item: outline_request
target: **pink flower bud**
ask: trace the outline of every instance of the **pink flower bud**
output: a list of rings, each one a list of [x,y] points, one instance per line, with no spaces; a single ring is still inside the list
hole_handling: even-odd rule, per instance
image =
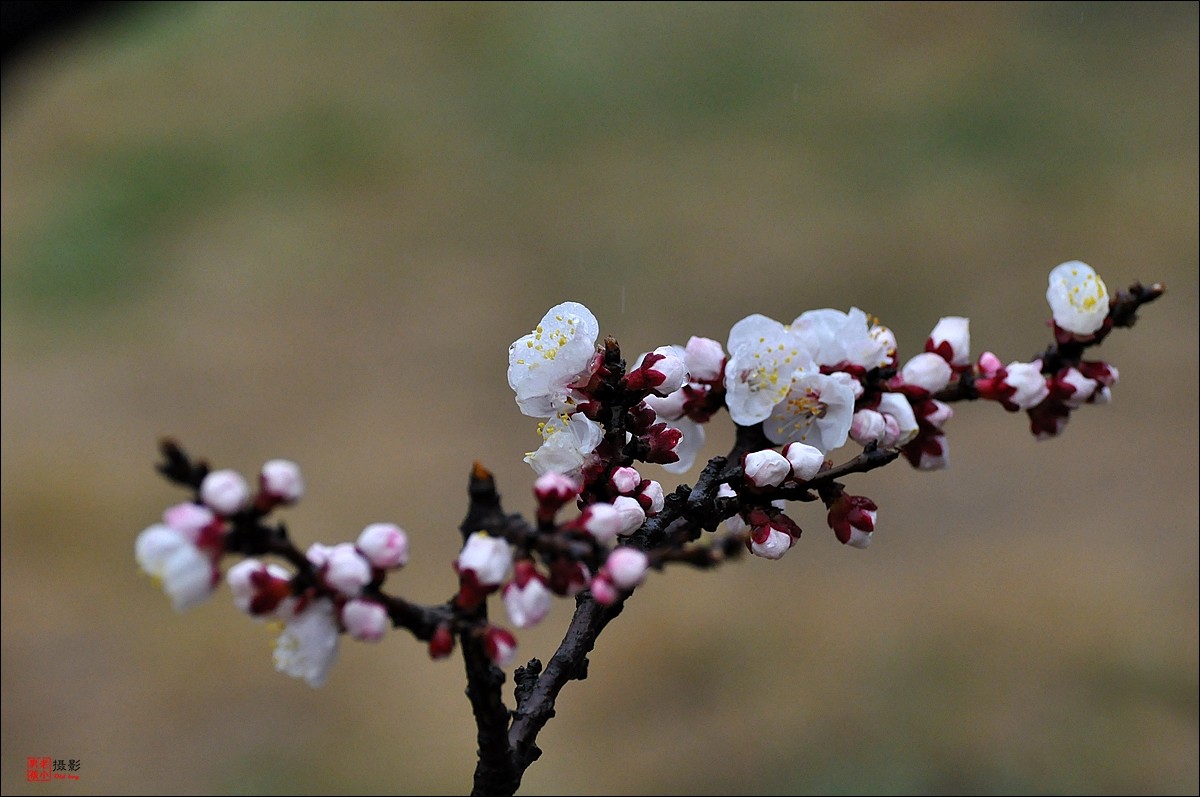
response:
[[[1060,401],[1050,400],[1042,403],[1028,411],[1031,431],[1039,441],[1052,438],[1062,433],[1069,419],[1070,409]]]
[[[936,393],[947,386],[952,376],[952,370],[949,363],[938,354],[927,352],[912,357],[902,368],[901,375],[904,383],[924,390],[931,394]]]
[[[641,482],[640,474],[634,468],[628,467],[621,467],[614,470],[610,479],[610,483],[615,492],[620,495],[630,495],[637,489]]]
[[[1004,381],[1014,391],[1009,400],[1017,409],[1028,410],[1038,405],[1048,396],[1049,392],[1045,377],[1041,372],[1042,363],[1040,359],[1031,363],[1013,362],[1006,367],[1007,375]]]
[[[516,563],[513,580],[504,587],[502,597],[508,614],[514,626],[518,628],[526,628],[537,624],[547,615],[551,607],[551,593],[544,578],[538,573],[532,561],[524,559]]]
[[[261,492],[272,499],[274,503],[285,504],[291,504],[295,502],[303,495],[304,485],[298,465],[292,461],[281,459],[274,459],[265,463],[261,470],[259,480]]]
[[[942,317],[935,326],[925,344],[925,351],[938,354],[954,367],[963,367],[970,364],[969,347],[970,349],[969,320],[963,317]]]
[[[793,479],[800,482],[810,481],[819,473],[825,462],[824,454],[817,447],[798,442],[793,442],[783,447],[783,455],[787,460],[791,468]]]
[[[661,512],[665,505],[665,497],[663,489],[660,483],[654,480],[645,480],[640,487],[638,492],[637,497],[647,516],[651,517]]]
[[[333,547],[323,571],[323,579],[330,587],[346,597],[355,597],[371,580],[372,574],[371,565],[358,551],[354,546],[348,543],[342,543]]]
[[[461,575],[467,571],[473,572],[480,587],[497,588],[503,581],[512,563],[512,554],[508,542],[502,538],[492,536],[483,531],[478,531],[470,536],[456,561],[456,568]]]
[[[980,372],[980,376],[991,377],[1003,369],[1003,363],[996,355],[989,351],[982,353],[978,361],[978,367]]]
[[[576,481],[561,473],[550,471],[538,477],[534,484],[534,494],[539,506],[539,514],[544,510],[548,512],[550,519],[564,505],[579,495],[580,487]]]
[[[612,582],[607,573],[601,571],[592,581],[590,589],[592,595],[596,602],[606,606],[613,604],[620,596],[620,592]]]
[[[1097,381],[1084,376],[1077,368],[1070,367],[1055,377],[1055,388],[1062,396],[1062,400],[1066,407],[1074,409],[1080,407],[1092,397],[1099,385]]]
[[[387,569],[403,567],[409,560],[408,540],[405,532],[396,525],[388,523],[375,523],[367,526],[360,534],[356,542],[357,549],[374,568]]]
[[[725,360],[725,352],[722,344],[715,340],[702,337],[692,336],[685,347],[685,361],[692,380],[707,382],[718,382],[722,377]]]
[[[754,527],[749,543],[749,550],[756,556],[772,560],[779,560],[794,544],[793,538],[788,534],[768,526]]]
[[[802,534],[801,530],[774,502],[771,508],[752,508],[745,516],[751,534],[746,540],[746,547],[755,555],[770,559],[780,559]]]
[[[646,515],[641,505],[637,499],[629,496],[619,496],[614,500],[612,505],[619,515],[621,522],[617,534],[623,536],[631,534],[637,531],[645,521]]]
[[[354,599],[349,601],[343,606],[341,614],[342,622],[350,636],[358,641],[376,642],[381,640],[390,624],[389,618],[385,607],[376,602],[362,599]]]
[[[306,557],[313,566],[318,569],[322,568],[327,565],[334,550],[334,546],[329,546],[319,543],[312,543],[306,551]]]
[[[853,547],[864,548],[869,545],[874,528],[878,507],[873,501],[863,496],[852,496],[844,494],[835,499],[829,508],[828,521],[839,541]]]
[[[688,399],[686,391],[678,390],[666,397],[658,397],[650,394],[643,399],[643,404],[653,412],[656,418],[666,421],[674,421],[683,416]]]
[[[184,502],[173,506],[164,511],[163,518],[164,523],[177,531],[194,544],[198,544],[203,532],[211,526],[221,523],[216,516],[208,507],[189,502]]]
[[[679,356],[673,347],[660,347],[654,352],[663,355],[661,359],[653,365],[652,372],[661,375],[661,382],[653,388],[656,395],[665,397],[679,390],[688,379],[688,370],[684,359]]]
[[[882,414],[874,410],[869,409],[857,410],[853,417],[850,432],[850,437],[864,447],[872,443],[880,443],[887,431],[887,427]]]
[[[791,464],[785,456],[772,449],[766,449],[748,453],[743,456],[742,465],[747,481],[753,486],[760,488],[774,487],[783,483],[791,473]]]
[[[880,442],[881,447],[889,448],[907,443],[917,435],[919,428],[912,405],[906,394],[894,392],[886,392],[880,395],[878,410],[884,417],[886,428]]]
[[[664,346],[657,349],[643,357],[639,366],[634,369],[626,376],[625,383],[627,388],[632,391],[652,391],[656,396],[665,397],[677,391],[684,384],[688,376],[685,362],[676,352],[674,347]]]
[[[595,503],[586,507],[577,521],[577,525],[586,531],[601,544],[611,544],[624,528],[624,518],[613,504],[603,503]]]
[[[646,447],[647,451],[643,458],[647,462],[665,465],[680,461],[680,457],[676,450],[682,440],[683,434],[680,429],[668,426],[664,423],[656,423],[648,428],[644,434],[640,435],[641,441]]]
[[[494,664],[499,667],[506,667],[515,656],[517,645],[515,637],[507,630],[494,626],[488,626],[484,638],[485,651]]]
[[[232,516],[248,506],[250,498],[250,489],[244,478],[234,470],[219,470],[208,473],[200,485],[200,498],[209,507],[217,513],[226,517]]]
[[[641,584],[644,579],[649,563],[645,553],[632,547],[621,546],[616,548],[610,553],[602,571],[607,573],[608,578],[617,589],[630,590]]]

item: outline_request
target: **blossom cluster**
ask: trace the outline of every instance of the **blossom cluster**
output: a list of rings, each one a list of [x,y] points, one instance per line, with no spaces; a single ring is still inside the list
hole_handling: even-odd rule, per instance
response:
[[[665,345],[639,357],[629,375],[614,375],[597,342],[599,324],[584,305],[570,301],[553,307],[534,330],[510,346],[508,379],[522,413],[540,418],[541,447],[525,458],[538,474],[556,473],[583,481],[583,504],[596,492],[590,486],[635,459],[662,464],[669,473],[690,470],[704,442],[704,424],[723,408],[740,428],[759,425],[770,447],[742,453],[741,484],[724,486],[738,501],[728,528],[744,535],[751,553],[778,559],[801,533],[777,501],[763,499],[770,488],[801,487],[830,463],[825,458],[851,440],[865,448],[899,451],[915,467],[926,471],[946,468],[950,460],[945,425],[954,413],[949,401],[976,398],[996,401],[1008,411],[1028,411],[1032,432],[1040,439],[1060,434],[1072,409],[1108,400],[1118,372],[1105,362],[1072,361],[1050,369],[1041,359],[1004,363],[990,351],[971,359],[969,319],[958,316],[941,317],[926,339],[922,350],[901,363],[895,334],[860,308],[808,310],[786,324],[757,313],[734,323],[725,343],[695,335],[684,346]],[[1111,327],[1107,286],[1089,265],[1072,260],[1051,270],[1047,292],[1057,342],[1093,343]],[[843,498],[822,494],[838,539],[859,548],[869,543],[876,509],[842,512]],[[851,496],[865,507],[870,499]]]
[[[379,641],[390,624],[388,610],[368,587],[381,581],[385,572],[403,567],[408,561],[408,540],[404,531],[391,523],[373,523],[364,528],[354,544],[311,545],[302,558],[303,572],[294,573],[280,565],[247,557],[224,573],[238,608],[256,619],[273,620],[283,626],[274,653],[276,669],[317,686],[323,684],[336,657],[341,632],[361,641]],[[196,606],[211,596],[223,579],[219,566],[223,555],[248,547],[276,553],[265,542],[253,543],[250,538],[257,532],[269,533],[258,521],[275,508],[296,503],[305,489],[298,465],[278,458],[265,463],[260,472],[257,491],[253,493],[246,479],[234,470],[206,471],[198,480],[196,500],[170,506],[160,522],[145,529],[136,540],[135,556],[142,569],[160,582],[178,612]]]
[[[740,552],[775,561],[802,537],[801,525],[788,514],[793,504],[822,501],[825,521],[840,543],[862,549],[872,543],[879,507],[868,497],[849,493],[837,479],[902,457],[921,471],[946,468],[950,457],[945,431],[955,401],[986,400],[1026,414],[1038,440],[1061,434],[1072,410],[1109,401],[1118,375],[1113,365],[1081,357],[1113,328],[1115,300],[1093,268],[1074,260],[1051,270],[1047,293],[1056,344],[1034,360],[1005,362],[988,350],[973,359],[967,317],[939,318],[918,352],[903,360],[893,331],[859,308],[808,310],[786,324],[756,313],[734,323],[724,342],[695,335],[683,345],[662,345],[626,363],[615,340],[599,338],[600,324],[588,308],[574,301],[557,305],[509,348],[508,380],[521,413],[536,419],[541,444],[524,458],[536,473],[533,523],[492,510],[467,513],[460,552],[451,564],[460,584],[452,600],[424,608],[382,591],[387,575],[408,563],[408,535],[392,523],[371,523],[351,543],[313,544],[302,552],[265,516],[300,499],[305,490],[298,466],[284,459],[264,464],[255,490],[238,473],[191,462],[174,444],[165,444],[163,474],[194,491],[194,500],[172,506],[136,539],[136,558],[181,612],[206,600],[223,580],[229,583],[237,607],[252,617],[283,625],[274,654],[277,669],[317,687],[327,679],[342,633],[361,641],[379,641],[390,626],[408,628],[436,660],[472,639],[494,665],[505,666],[514,657],[518,641],[511,631],[487,619],[486,600],[498,593],[513,629],[529,628],[549,615],[555,598],[586,594],[599,606],[615,605],[642,583],[649,570],[676,561],[710,567]],[[710,460],[697,484],[668,494],[658,480],[642,476],[640,462],[678,474],[692,469],[703,446],[705,425],[724,409],[739,429],[731,455]],[[836,453],[850,441],[862,452],[835,466]],[[221,560],[232,553],[246,557],[222,574]],[[485,485],[491,476],[477,464],[471,483]]]

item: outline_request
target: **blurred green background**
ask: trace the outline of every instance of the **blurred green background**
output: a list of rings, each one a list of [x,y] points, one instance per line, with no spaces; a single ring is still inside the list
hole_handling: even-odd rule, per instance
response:
[[[1035,443],[1023,418],[990,405],[962,405],[950,426],[952,469],[923,475],[901,464],[848,482],[880,503],[880,529],[869,552],[840,547],[811,506],[793,514],[809,533],[785,560],[654,575],[600,640],[587,681],[567,686],[522,794],[1063,793],[1198,793],[1197,315],[1197,4],[194,4],[138,5],[37,49],[5,69],[2,125],[3,793],[466,793],[474,762],[474,735],[458,660],[435,663],[404,633],[373,646],[346,642],[328,685],[318,691],[272,671],[270,631],[238,614],[227,593],[180,617],[132,559],[134,536],[183,495],[153,473],[158,437],[176,435],[191,452],[250,475],[271,456],[299,461],[310,491],[285,517],[299,543],[350,541],[366,523],[391,519],[409,530],[414,560],[389,586],[422,603],[448,598],[467,473],[476,458],[496,473],[510,511],[529,512],[534,423],[518,413],[505,380],[506,348],[557,301],[584,301],[631,355],[699,333],[723,340],[733,322],[754,311],[786,321],[808,308],[863,306],[897,331],[903,357],[915,353],[940,314],[970,316],[974,349],[1025,360],[1048,342],[1045,275],[1075,257],[1093,264],[1112,288],[1161,279],[1170,293],[1102,348],[1122,374],[1111,405],[1078,411],[1061,439]],[[26,755],[81,760],[78,784],[25,784]],[[571,611],[564,601],[541,627],[520,634],[520,657],[549,657]],[[732,437],[719,417],[706,454],[720,453]]]

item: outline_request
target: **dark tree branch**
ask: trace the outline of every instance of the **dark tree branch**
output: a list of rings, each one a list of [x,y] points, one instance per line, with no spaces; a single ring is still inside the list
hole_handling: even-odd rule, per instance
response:
[[[606,607],[596,603],[586,591],[576,597],[576,610],[562,642],[533,686],[524,691],[524,700],[519,699],[508,738],[517,766],[522,773],[541,753],[535,742],[538,733],[555,714],[555,700],[566,683],[573,679],[582,680],[587,677],[588,654],[593,648],[597,638],[606,625],[623,610],[624,599]],[[535,660],[530,662],[530,669],[535,665]]]
[[[471,705],[477,729],[478,759],[474,775],[472,795],[513,795],[519,786],[523,768],[517,769],[509,749],[508,730],[510,714],[501,697],[501,688],[505,681],[505,673],[488,658],[482,638],[475,633],[465,631],[461,636],[462,653],[467,677],[466,693]]]

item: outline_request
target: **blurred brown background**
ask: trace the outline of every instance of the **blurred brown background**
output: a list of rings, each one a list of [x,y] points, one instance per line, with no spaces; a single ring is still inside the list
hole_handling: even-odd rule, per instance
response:
[[[811,507],[793,515],[809,532],[783,562],[746,561],[713,573],[655,574],[599,642],[588,681],[567,687],[522,794],[1059,793],[1190,793],[1197,791],[1197,4],[562,5],[199,3],[127,7],[6,63],[3,92],[3,757],[4,793],[466,793],[474,761],[474,734],[457,659],[434,664],[405,633],[374,646],[346,642],[328,685],[318,691],[272,671],[272,633],[235,611],[227,593],[180,617],[132,561],[134,536],[183,495],[153,473],[158,437],[169,433],[214,464],[251,474],[271,456],[298,460],[310,490],[284,517],[299,543],[350,541],[367,522],[392,519],[409,529],[414,561],[388,584],[411,600],[446,599],[471,460],[494,469],[511,511],[529,512],[534,422],[520,415],[505,382],[506,347],[560,300],[584,301],[631,355],[696,334],[718,338],[750,311],[788,320],[807,308],[862,306],[892,326],[910,356],[941,314],[970,316],[974,349],[1025,360],[1048,342],[1045,277],[1054,264],[1077,257],[1094,265],[1114,290],[1135,280],[1167,282],[1169,294],[1102,348],[1122,374],[1111,405],[1077,412],[1062,438],[1037,444],[1022,417],[989,405],[963,405],[951,423],[952,469],[923,475],[900,464],[848,482],[880,503],[880,530],[866,553],[841,547]],[[81,760],[78,784],[25,784],[26,755]],[[571,610],[564,601],[540,628],[520,634],[520,657],[549,657]],[[724,415],[713,426],[710,456],[730,440]]]

